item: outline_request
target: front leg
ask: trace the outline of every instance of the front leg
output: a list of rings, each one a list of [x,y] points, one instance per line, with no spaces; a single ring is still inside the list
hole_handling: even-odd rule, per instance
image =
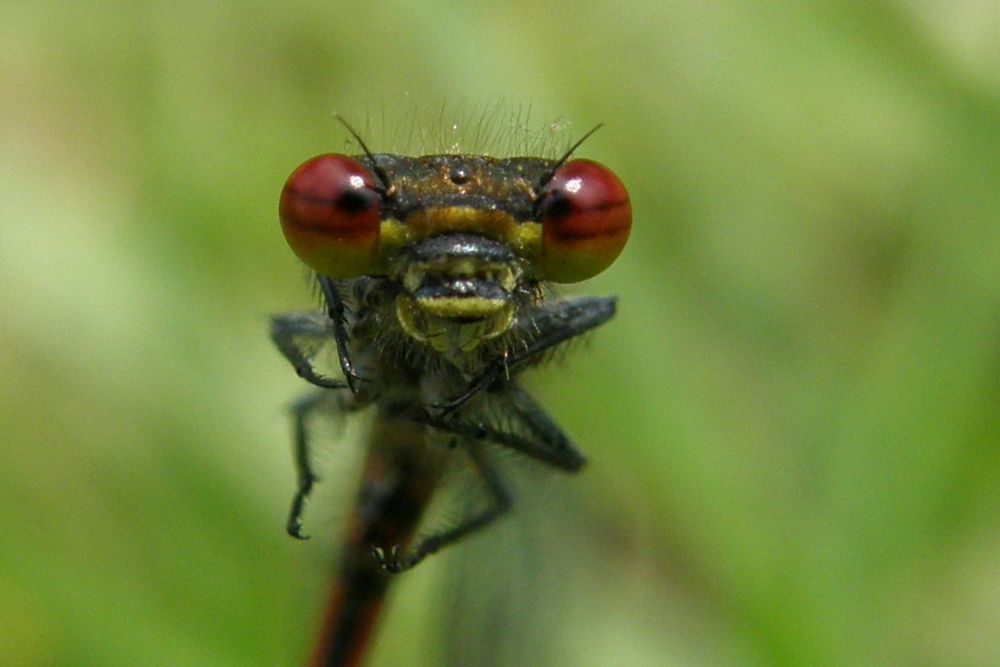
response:
[[[469,421],[456,416],[436,416],[421,412],[412,416],[414,421],[439,430],[471,440],[490,441],[519,452],[534,459],[567,472],[576,472],[586,463],[586,459],[574,444],[531,397],[513,382],[505,386],[497,403],[489,409],[494,412],[494,419]]]
[[[292,412],[294,423],[294,460],[297,477],[297,489],[292,501],[286,526],[288,534],[297,539],[305,539],[309,537],[303,534],[301,517],[303,512],[306,499],[310,493],[314,484],[318,480],[312,468],[309,442],[306,424],[308,416],[320,405],[324,398],[325,392],[314,392],[297,400],[292,407]]]
[[[467,454],[483,481],[492,501],[489,506],[476,513],[462,519],[457,526],[429,535],[413,548],[411,552],[405,555],[397,544],[387,549],[375,545],[371,546],[372,554],[384,570],[390,573],[400,573],[415,566],[428,556],[474,532],[478,531],[510,511],[513,502],[511,494],[503,480],[476,444],[467,442],[461,447]]]
[[[311,362],[311,357],[320,346],[334,336],[330,323],[325,317],[317,313],[292,313],[272,317],[270,332],[271,338],[281,353],[291,364],[299,376],[314,385],[329,389],[339,389],[349,386],[342,381],[327,377],[317,372]]]
[[[322,275],[318,275],[318,282],[327,304],[327,314],[331,324],[337,347],[339,363],[352,393],[358,394],[358,384],[364,380],[356,371],[352,363],[348,349],[348,337],[346,331],[346,321],[348,313],[348,309],[340,290],[343,281],[337,281]]]
[[[435,406],[443,417],[455,412],[474,396],[503,377],[507,377],[512,369],[537,358],[543,353],[566,341],[594,328],[607,321],[615,314],[616,297],[584,297],[545,304],[529,312],[518,325],[523,341],[522,345],[497,359],[481,374],[469,382],[465,390],[443,403]]]
[[[297,539],[308,539],[302,532],[302,516],[305,504],[318,478],[313,469],[311,461],[311,449],[308,422],[311,416],[318,411],[326,410],[339,416],[363,406],[354,401],[351,395],[343,393],[347,386],[342,386],[339,392],[329,391],[314,391],[299,398],[291,406],[294,429],[294,460],[297,477],[297,486],[291,505],[286,526],[288,534]]]

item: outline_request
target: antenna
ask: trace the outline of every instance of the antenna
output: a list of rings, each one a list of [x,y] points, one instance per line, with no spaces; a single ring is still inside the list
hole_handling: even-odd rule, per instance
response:
[[[546,186],[553,177],[555,173],[587,139],[604,126],[603,122],[596,125],[571,146],[538,183],[537,189],[540,190]]]
[[[374,155],[369,149],[358,133],[354,129],[341,115],[335,113],[336,120],[341,123],[360,146],[371,163],[373,172],[383,184],[385,193],[389,190],[391,186],[387,175],[382,167],[378,165]]]

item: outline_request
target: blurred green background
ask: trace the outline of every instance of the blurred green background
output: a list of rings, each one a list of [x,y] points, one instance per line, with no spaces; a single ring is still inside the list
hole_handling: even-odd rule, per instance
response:
[[[580,477],[550,479],[559,502],[521,505],[521,516],[401,577],[378,639],[374,665],[436,665],[457,654],[448,643],[492,646],[452,662],[556,665],[1000,665],[1000,39],[1000,4],[974,1],[529,3],[288,2],[235,3],[4,2],[0,15],[0,665],[285,665],[298,663],[311,638],[331,559],[328,542],[294,543],[282,531],[293,480],[285,405],[303,387],[266,339],[267,315],[314,305],[301,268],[284,244],[276,222],[276,197],[289,170],[312,154],[345,149],[334,111],[367,128],[384,117],[421,127],[495,108],[501,126],[529,107],[538,128],[557,120],[571,138],[604,121],[579,154],[612,166],[631,189],[635,214],[632,242],[614,268],[571,292],[621,295],[619,316],[563,362],[533,373],[530,385],[591,458]],[[495,615],[489,579],[533,582]],[[308,518],[318,532],[337,521],[316,502]],[[508,537],[521,519],[540,525],[530,540]],[[461,605],[481,611],[480,627],[454,619]],[[372,131],[373,150],[399,149]],[[338,448],[320,457],[335,466]]]

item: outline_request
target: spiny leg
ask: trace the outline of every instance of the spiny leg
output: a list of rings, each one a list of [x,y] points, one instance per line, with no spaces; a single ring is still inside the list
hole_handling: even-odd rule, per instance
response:
[[[288,534],[297,539],[308,539],[307,535],[302,534],[302,516],[305,502],[318,478],[313,471],[310,459],[310,447],[307,426],[307,420],[314,411],[328,404],[332,397],[332,393],[325,391],[314,391],[300,398],[294,402],[291,409],[294,422],[294,462],[297,475],[297,488],[293,497],[286,526]],[[342,384],[341,389],[347,389]]]
[[[402,572],[415,566],[428,556],[472,533],[484,527],[509,511],[512,505],[512,498],[503,481],[486,459],[476,445],[472,444],[463,447],[475,464],[493,500],[493,504],[484,510],[466,519],[453,528],[426,537],[407,556],[400,558],[399,547],[394,547],[388,552],[376,546],[372,546],[372,553],[384,570],[393,573]]]
[[[354,369],[347,346],[348,340],[346,329],[346,321],[348,309],[340,290],[341,281],[337,281],[322,275],[318,275],[318,282],[327,304],[327,314],[333,328],[333,333],[337,346],[339,362],[352,393],[358,393],[358,383],[365,380]]]
[[[453,417],[446,417],[424,414],[413,417],[416,421],[449,433],[472,439],[489,441],[511,448],[537,460],[569,472],[578,471],[587,461],[569,439],[527,393],[515,385],[506,385],[502,395],[510,400],[497,402],[500,407],[515,423],[515,429],[501,429],[484,421],[472,422]]]
[[[509,373],[514,367],[531,360],[559,344],[594,328],[610,319],[615,313],[616,297],[583,297],[544,305],[525,316],[524,333],[525,345],[495,360],[487,370],[470,382],[464,391],[442,404],[435,406],[443,417],[453,413],[478,393]]]
[[[326,389],[340,389],[348,386],[344,382],[321,375],[314,368],[310,360],[311,354],[301,340],[318,346],[327,341],[331,336],[335,336],[335,331],[331,331],[330,324],[323,316],[316,313],[290,313],[272,318],[270,332],[271,338],[281,353],[292,365],[298,375],[312,384]]]
[[[538,404],[532,397],[515,383],[506,386],[506,395],[510,396],[510,400],[507,406],[512,414],[523,422],[523,424],[539,438],[539,443],[544,443],[545,447],[555,453],[555,457],[566,463],[562,467],[571,472],[578,470],[586,463],[586,458],[547,413]]]

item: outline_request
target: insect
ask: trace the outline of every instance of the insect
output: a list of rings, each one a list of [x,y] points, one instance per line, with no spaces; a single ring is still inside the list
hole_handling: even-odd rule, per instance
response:
[[[357,134],[344,123],[364,152],[354,157],[329,153],[307,160],[289,176],[280,196],[279,215],[284,236],[294,253],[316,273],[325,311],[274,316],[270,336],[299,376],[316,387],[293,404],[295,465],[299,476],[286,529],[295,538],[304,538],[302,511],[317,478],[311,462],[309,420],[318,413],[345,414],[368,408],[375,413],[366,448],[363,477],[351,515],[337,579],[310,665],[359,665],[363,661],[390,577],[497,519],[511,508],[512,498],[502,475],[486,453],[486,447],[505,447],[562,471],[576,472],[586,461],[568,437],[518,384],[517,375],[560,344],[604,323],[615,314],[615,297],[548,298],[545,283],[571,283],[590,278],[610,266],[623,249],[631,228],[631,203],[622,182],[609,170],[593,161],[569,158],[593,129],[559,159],[449,154],[409,157],[371,152]],[[417,527],[448,466],[458,459],[479,477],[488,500],[447,528],[418,537]],[[324,375],[313,360],[322,345],[334,346],[343,378]]]

